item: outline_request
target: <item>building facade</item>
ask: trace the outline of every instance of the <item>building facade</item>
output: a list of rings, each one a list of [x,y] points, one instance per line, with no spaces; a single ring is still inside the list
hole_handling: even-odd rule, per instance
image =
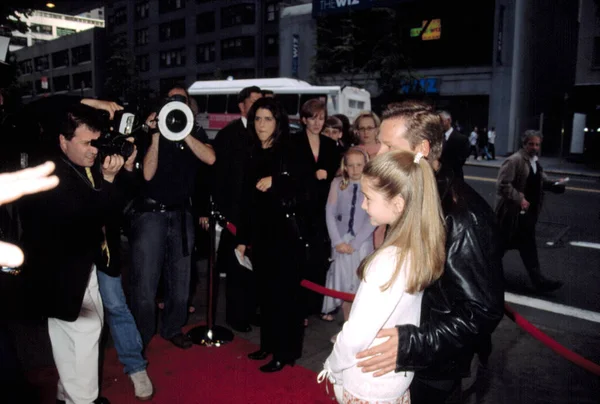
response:
[[[283,9],[280,26],[281,44],[280,56],[281,76],[293,76],[296,67],[298,78],[315,83],[361,86],[372,92],[374,111],[379,112],[389,103],[409,98],[425,99],[450,112],[456,124],[467,134],[474,128],[495,127],[497,135],[496,148],[499,154],[507,154],[519,148],[520,134],[526,129],[542,129],[545,135],[544,154],[558,155],[568,140],[563,136],[565,97],[574,83],[578,25],[578,2],[563,0],[554,1],[552,6],[541,0],[504,0],[488,1],[466,0],[459,2],[402,0],[377,2],[378,6],[388,8],[392,23],[388,31],[397,30],[395,47],[389,55],[401,59],[396,70],[402,73],[402,83],[392,92],[386,90],[381,71],[388,55],[379,56],[381,63],[370,71],[350,71],[352,62],[362,63],[376,54],[381,43],[371,44],[360,35],[369,36],[371,31],[382,30],[376,20],[365,27],[353,28],[351,14],[363,16],[368,13],[385,11],[367,8],[374,2],[334,2],[314,0],[311,6]],[[329,63],[330,72],[318,71],[307,61],[318,60],[323,47],[321,41],[332,35],[344,38],[336,49],[342,52],[345,45],[354,44],[354,58],[337,65]],[[328,18],[328,25],[319,31],[319,19]],[[351,10],[355,3],[363,9]]]
[[[29,28],[28,32],[24,33],[13,31],[9,49],[12,53],[22,48],[53,40],[63,36],[69,35],[96,27],[104,28],[104,20],[100,18],[90,18],[82,16],[75,16],[57,13],[41,10],[34,10],[30,16],[22,18],[22,21],[26,22]]]
[[[39,98],[55,94],[75,94],[84,97],[98,97],[101,93],[104,80],[105,36],[104,28],[93,28],[72,35],[64,36],[54,40],[27,47],[14,52],[20,73],[19,81],[21,88],[22,103],[27,103]]]
[[[282,0],[258,0],[254,1],[234,0],[220,1],[208,0],[139,0],[135,1],[113,1],[106,5],[107,31],[108,38],[120,35],[125,37],[136,59],[136,67],[140,78],[151,89],[161,94],[175,83],[190,84],[197,80],[204,80],[234,78],[275,77],[279,76],[279,10]]]

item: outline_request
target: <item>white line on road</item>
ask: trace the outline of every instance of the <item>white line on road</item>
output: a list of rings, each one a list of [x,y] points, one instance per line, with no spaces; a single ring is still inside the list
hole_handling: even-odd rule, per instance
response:
[[[577,318],[593,322],[600,323],[600,313],[564,305],[530,297],[519,295],[507,292],[505,292],[505,301],[517,304],[563,315]]]
[[[495,178],[482,177],[476,176],[469,176],[465,175],[464,178],[470,180],[488,182],[496,182]],[[593,189],[577,187],[566,187],[566,190],[575,191],[587,192],[592,193],[600,193],[600,189]]]
[[[600,243],[596,243],[579,241],[571,241],[570,244],[577,247],[582,247],[596,249],[600,249]]]

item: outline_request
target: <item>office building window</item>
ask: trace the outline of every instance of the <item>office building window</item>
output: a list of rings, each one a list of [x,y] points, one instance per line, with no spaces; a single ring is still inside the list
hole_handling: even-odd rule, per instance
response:
[[[181,48],[179,49],[175,49],[167,51],[160,52],[160,57],[159,66],[162,68],[168,68],[172,67],[185,66],[186,60],[185,48]]]
[[[147,54],[143,54],[145,55],[140,55],[136,56],[136,66],[138,71],[141,72],[145,72],[149,71],[149,55]]]
[[[185,0],[159,0],[159,13],[161,14],[177,10],[182,8],[185,7]]]
[[[62,51],[56,52],[52,54],[52,64],[53,68],[68,67],[69,65],[69,57],[68,50],[64,50]]]
[[[74,66],[81,63],[90,62],[91,60],[91,46],[88,44],[72,48],[71,51],[72,65]]]
[[[215,11],[210,11],[212,12],[208,12],[202,13],[197,15],[196,22],[196,32],[200,34],[202,33],[215,32]]]
[[[85,71],[87,72],[76,73],[78,74],[73,74],[73,89],[75,90],[88,89],[93,88],[92,81],[92,75],[91,71]]]
[[[149,0],[147,0],[136,3],[135,8],[135,20],[137,21],[142,20],[148,18],[149,14],[150,4],[149,5]]]
[[[269,57],[278,56],[279,54],[279,42],[278,35],[267,35],[269,36],[265,36],[265,56]]]
[[[140,29],[135,31],[135,44],[136,46],[140,46],[148,44],[148,29],[144,28],[145,29]]]
[[[225,39],[221,41],[221,55],[222,59],[228,59],[242,57],[254,57],[255,48],[254,43],[254,37],[249,36],[247,37],[241,37],[235,38]]]
[[[69,91],[70,89],[70,79],[69,75],[65,75],[61,76],[55,76],[53,79],[53,90],[54,92],[58,92]]]
[[[16,36],[12,36],[10,39],[10,45],[25,47],[29,46],[28,45],[27,41],[27,37]]]
[[[114,14],[109,17],[109,25],[116,25],[114,26],[125,24],[127,23],[127,14],[126,7],[121,7],[116,9],[115,8]]]
[[[595,36],[593,45],[592,66],[594,68],[600,68],[600,37],[596,37]]]
[[[178,20],[170,21],[166,23],[160,24],[159,29],[159,40],[162,41],[184,38],[186,33],[185,23],[185,19],[180,19]]]
[[[239,4],[227,7],[221,9],[221,28],[225,28],[239,25],[250,24],[255,24],[255,4]]]
[[[56,27],[57,36],[63,36],[72,34],[76,33],[76,30],[74,29],[65,28],[61,27]]]
[[[35,45],[40,43],[44,43],[48,41],[47,39],[33,38],[32,39],[32,45]]]
[[[164,94],[166,95],[170,89],[177,85],[184,85],[185,80],[185,76],[176,76],[178,77],[162,78],[161,78],[159,82],[159,86],[160,94]]]
[[[196,56],[197,63],[207,63],[215,61],[215,42],[200,44],[197,47],[197,58]]]
[[[19,69],[22,75],[23,74],[31,74],[33,71],[33,62],[31,59],[27,59],[29,60],[26,60],[19,62]]]
[[[53,35],[53,31],[52,26],[48,25],[38,24],[31,24],[30,27],[31,32],[41,34]]]
[[[275,2],[271,1],[266,3],[265,11],[266,13],[265,20],[268,22],[274,22],[278,20],[279,18],[279,2]]]
[[[48,55],[43,55],[45,56],[36,57],[34,60],[35,67],[35,71],[41,71],[48,70],[49,68],[49,59]]]

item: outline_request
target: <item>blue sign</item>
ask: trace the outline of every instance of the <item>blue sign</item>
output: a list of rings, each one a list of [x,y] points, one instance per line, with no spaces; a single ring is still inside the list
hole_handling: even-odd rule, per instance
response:
[[[296,78],[298,77],[299,49],[299,37],[298,33],[293,35],[292,48],[292,77]]]
[[[390,6],[396,3],[402,3],[416,0],[313,0],[312,5],[312,12],[314,17],[335,13],[345,12],[351,9],[353,10],[368,9],[374,7],[385,7]]]
[[[401,88],[401,92],[405,94],[416,93],[437,94],[439,93],[438,80],[437,78],[424,78],[418,79],[408,80],[404,82]]]

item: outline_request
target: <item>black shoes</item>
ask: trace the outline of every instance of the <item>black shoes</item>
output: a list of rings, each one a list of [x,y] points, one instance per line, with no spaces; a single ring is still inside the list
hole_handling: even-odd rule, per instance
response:
[[[274,359],[265,365],[264,365],[259,368],[260,371],[266,373],[271,373],[281,371],[284,367],[286,365],[294,366],[295,365],[295,361],[291,361],[287,362],[276,360],[278,359]]]
[[[248,358],[252,360],[263,360],[267,358],[270,354],[271,353],[263,350],[259,350],[248,354]]]
[[[179,348],[184,349],[188,349],[192,347],[193,343],[190,337],[186,335],[182,334],[178,334],[168,340],[171,342],[171,343]]]

